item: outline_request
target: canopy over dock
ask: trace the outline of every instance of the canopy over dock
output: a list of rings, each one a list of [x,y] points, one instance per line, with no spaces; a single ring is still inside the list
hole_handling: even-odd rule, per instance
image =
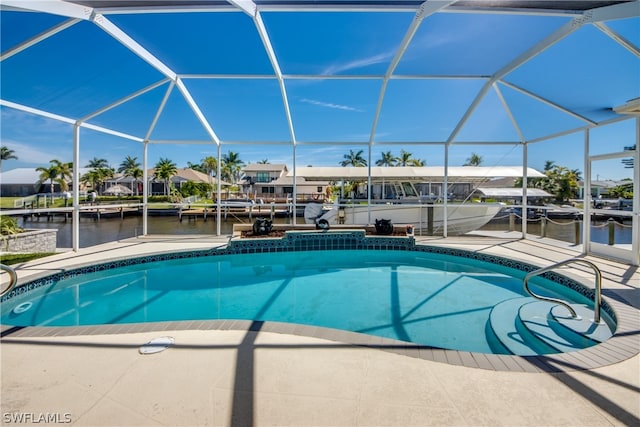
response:
[[[430,166],[428,167],[370,167],[371,177],[377,179],[441,181],[445,178],[445,166]],[[486,181],[492,178],[513,177],[522,177],[524,170],[521,166],[497,166],[493,167],[473,166],[463,166],[455,167],[448,167],[447,175],[450,180],[458,180],[463,179],[467,182]],[[297,176],[307,179],[336,181],[337,180],[367,180],[369,173],[369,168],[365,167],[300,167],[295,170]],[[527,177],[532,178],[544,177],[545,175],[532,168],[527,168]],[[289,171],[289,176],[293,176],[293,171]]]

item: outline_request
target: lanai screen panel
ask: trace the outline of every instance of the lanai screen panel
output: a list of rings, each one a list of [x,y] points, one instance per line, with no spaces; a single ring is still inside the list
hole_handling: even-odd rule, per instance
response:
[[[91,23],[82,21],[2,61],[2,98],[35,108],[73,118],[82,118],[117,100],[156,82],[164,77],[128,49]],[[2,50],[6,51],[3,39]]]
[[[108,19],[129,34],[175,72],[181,75],[252,74],[261,74],[274,75],[273,70],[260,38],[250,17],[239,11],[226,13],[204,12],[163,13],[116,15],[110,15]]]
[[[203,112],[208,119],[222,141],[226,143],[234,141],[260,142],[271,143],[291,142],[283,101],[278,83],[275,79],[185,79],[185,85],[194,96]]]
[[[331,145],[403,144],[512,143],[536,140],[620,118],[613,108],[640,96],[638,16],[638,2],[620,1],[349,1],[345,0],[171,1],[72,1],[24,2],[6,0],[1,7],[3,56],[41,32],[67,24],[66,28],[2,61],[2,108],[20,106],[83,121],[149,140],[202,141],[229,143],[317,143]],[[133,42],[118,40],[102,27],[106,21]],[[112,108],[106,108],[128,97],[132,98]],[[137,121],[131,118],[134,111],[141,113]],[[34,8],[27,12],[19,11],[21,6]]]

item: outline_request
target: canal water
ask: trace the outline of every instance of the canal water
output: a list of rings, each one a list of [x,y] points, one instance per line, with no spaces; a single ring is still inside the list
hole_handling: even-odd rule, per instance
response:
[[[91,218],[81,217],[79,222],[80,236],[80,247],[82,248],[138,236],[142,234],[143,226],[142,216],[130,216],[123,218],[102,218],[98,220]],[[197,235],[216,234],[217,228],[217,222],[212,218],[208,218],[206,222],[201,217],[194,221],[185,219],[181,223],[177,216],[149,216],[148,221],[148,234],[155,235]],[[72,220],[66,221],[61,217],[55,217],[50,222],[45,219],[24,220],[23,218],[18,219],[18,225],[23,228],[32,229],[57,229],[57,248],[72,248]],[[234,222],[239,223],[240,219],[233,219],[221,220],[221,234],[225,235],[232,234]],[[290,224],[291,218],[281,218],[275,217],[274,223]],[[253,224],[254,219],[242,218],[246,224]],[[301,217],[298,221],[305,221]]]
[[[80,217],[80,247],[88,247],[109,242],[138,236],[142,234],[142,216],[130,216],[123,219],[117,218],[103,218],[99,220],[84,217]],[[177,216],[150,216],[148,223],[148,234],[157,235],[198,235],[215,234],[217,229],[217,223],[214,218],[208,218],[206,222],[201,218],[179,221]],[[17,221],[20,227],[31,229],[58,229],[57,240],[57,248],[72,248],[72,221],[65,222],[61,217],[55,217],[51,222],[43,218],[39,220],[25,220],[21,218]],[[554,220],[546,224],[546,237],[568,242],[575,243],[575,225],[572,220]],[[631,244],[632,238],[632,231],[630,221],[623,224],[615,224],[615,244]],[[591,231],[592,241],[607,244],[609,233],[606,223],[601,222],[593,225]],[[229,218],[221,221],[221,234],[226,235],[231,234],[233,230],[233,224],[242,221],[247,224],[252,224],[255,218]],[[490,230],[505,231],[509,229],[509,224],[503,220],[490,222],[480,230]],[[541,225],[539,220],[530,222],[527,226],[528,234],[541,235]],[[293,222],[291,217],[275,217],[273,223],[286,224]],[[297,223],[304,223],[304,218],[297,218]],[[518,230],[521,224],[516,224]],[[420,234],[418,229],[415,234]]]

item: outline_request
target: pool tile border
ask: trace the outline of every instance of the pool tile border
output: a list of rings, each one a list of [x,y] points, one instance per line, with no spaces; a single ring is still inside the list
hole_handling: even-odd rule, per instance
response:
[[[126,333],[180,330],[238,330],[256,334],[260,331],[312,337],[324,339],[352,347],[366,347],[436,362],[497,371],[542,372],[563,372],[596,368],[620,362],[634,356],[640,352],[640,339],[634,333],[639,316],[638,310],[603,296],[602,307],[616,321],[618,327],[613,337],[604,343],[574,352],[536,356],[521,356],[486,354],[443,349],[347,331],[312,326],[265,321],[225,320],[173,321],[139,324],[123,324],[69,327],[17,327],[1,324],[2,340],[27,337],[55,337],[81,335],[104,335]],[[228,255],[277,252],[331,250],[398,250],[423,252],[467,258],[491,263],[526,272],[538,269],[535,265],[494,255],[454,248],[416,244],[413,237],[366,236],[363,230],[347,230],[333,233],[312,232],[288,232],[284,238],[233,240],[227,245],[210,249],[155,254],[134,258],[121,259],[67,270],[37,278],[23,284],[1,298],[2,302],[60,280],[98,271],[104,271],[126,266],[169,260]],[[588,288],[575,279],[549,271],[544,277],[577,291],[589,298],[593,298],[594,290]],[[256,323],[261,325],[255,330]]]

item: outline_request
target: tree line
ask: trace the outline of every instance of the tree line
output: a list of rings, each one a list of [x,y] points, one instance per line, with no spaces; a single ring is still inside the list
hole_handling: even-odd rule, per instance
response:
[[[120,164],[117,169],[111,166],[106,159],[94,157],[83,167],[91,169],[80,177],[80,182],[97,191],[109,179],[114,178],[117,172],[124,176],[133,178],[131,191],[134,191],[133,183],[142,178],[144,173],[137,157],[127,156]],[[73,174],[73,163],[53,159],[48,166],[42,166],[35,169],[39,174],[38,184],[49,184],[52,194],[56,183],[62,191],[67,191]],[[221,179],[234,184],[240,179],[242,169],[245,164],[237,153],[230,151],[221,157]],[[165,189],[165,195],[169,195],[171,186],[170,179],[177,174],[177,164],[168,158],[160,158],[153,168],[155,177],[163,181]],[[213,177],[217,176],[217,159],[210,156],[203,159],[197,164],[189,162],[187,167],[206,174],[210,177],[210,186]],[[2,160],[18,159],[14,151],[2,146]],[[135,192],[139,196],[138,189],[136,185]]]
[[[391,151],[382,152],[380,158],[375,163],[376,166],[391,167],[404,167],[408,166],[421,167],[426,166],[426,161],[421,159],[414,158],[413,154],[402,149],[399,156],[394,155]],[[344,155],[344,159],[340,163],[341,166],[365,167],[368,166],[368,162],[363,156],[364,150],[355,151],[350,149],[350,152]],[[483,160],[481,156],[475,153],[471,153],[470,157],[467,158],[463,166],[480,166]]]
[[[95,189],[99,188],[107,180],[115,176],[116,169],[110,167],[105,159],[94,158],[85,166],[91,170],[81,177],[81,182],[90,185]],[[230,151],[221,157],[221,179],[234,184],[240,179],[242,167],[245,163],[240,158],[238,153]],[[161,157],[153,167],[155,177],[163,182],[165,195],[169,195],[171,191],[171,178],[177,174],[178,165],[170,159]],[[126,177],[130,177],[137,181],[143,177],[143,171],[137,157],[127,156],[119,165],[116,171]],[[209,155],[196,164],[188,162],[187,167],[206,174],[209,178],[209,184],[212,189],[212,178],[217,176],[218,160]],[[136,195],[140,194],[136,185]],[[202,188],[205,193],[210,190]]]
[[[557,165],[554,161],[549,160],[545,162],[544,170],[545,178],[528,178],[528,187],[543,189],[553,195],[560,202],[577,197],[580,182],[582,178],[580,171]],[[143,171],[137,157],[127,156],[116,169],[110,166],[106,159],[93,157],[85,167],[91,169],[79,178],[82,183],[96,190],[102,187],[105,181],[114,177],[117,172],[124,176],[133,178],[135,182],[143,177]],[[38,184],[49,183],[52,194],[56,183],[62,191],[68,191],[68,183],[72,177],[72,163],[52,159],[49,166],[35,168],[40,173]],[[221,156],[220,179],[235,184],[240,180],[243,168],[246,164],[240,157],[239,153],[231,151]],[[402,150],[397,157],[390,151],[382,152],[379,159],[374,163],[378,166],[396,167],[401,166],[426,166],[425,160],[415,158],[412,153]],[[177,165],[169,158],[160,158],[154,167],[154,175],[164,183],[164,193],[168,196],[171,190],[170,179],[177,174]],[[217,176],[218,159],[212,156],[204,157],[199,163],[187,162],[187,167],[206,174],[209,178],[209,188],[193,189],[198,192],[208,192],[213,188],[212,179]],[[339,164],[344,167],[367,167],[369,162],[363,157],[364,150],[350,150]],[[610,190],[610,196],[628,198],[632,196],[632,185],[624,184]],[[14,151],[2,145],[0,166],[4,160],[18,159]],[[483,160],[481,156],[472,152],[463,166],[480,166]],[[622,159],[622,163],[627,167],[632,167],[632,159]],[[523,178],[519,178],[514,185],[521,187]],[[270,163],[267,158],[258,162],[264,164]],[[634,150],[635,146],[625,147],[625,150]],[[139,195],[137,185],[134,192]]]

